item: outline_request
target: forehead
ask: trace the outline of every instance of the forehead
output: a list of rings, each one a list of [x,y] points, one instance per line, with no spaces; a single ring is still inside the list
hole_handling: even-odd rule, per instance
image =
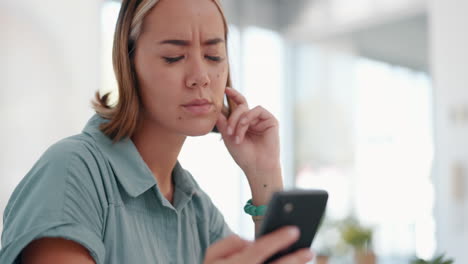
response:
[[[210,38],[215,37],[224,38],[224,25],[222,16],[213,0],[160,0],[144,19],[143,25],[144,31],[150,33],[154,38],[161,39],[170,37],[187,39],[191,39],[199,35],[203,38]]]

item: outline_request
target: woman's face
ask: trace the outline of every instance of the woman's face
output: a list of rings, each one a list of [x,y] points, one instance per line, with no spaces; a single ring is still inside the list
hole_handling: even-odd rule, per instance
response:
[[[189,136],[203,135],[211,131],[223,106],[223,98],[228,72],[228,65],[223,20],[221,14],[212,0],[161,0],[146,16],[143,23],[142,31],[136,45],[134,61],[143,107],[143,122],[150,122],[152,126],[161,127],[171,132]]]

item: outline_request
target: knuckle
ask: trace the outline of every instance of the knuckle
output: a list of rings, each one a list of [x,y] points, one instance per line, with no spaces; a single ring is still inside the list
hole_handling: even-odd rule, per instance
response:
[[[240,115],[248,111],[248,107],[245,105],[239,105],[234,112]]]
[[[250,117],[250,112],[246,112],[242,114],[240,118],[242,123],[247,123],[247,122]]]
[[[259,253],[263,255],[264,254],[268,252],[268,249],[272,248],[266,243],[256,243],[254,247],[254,251]]]
[[[234,124],[237,120],[241,114],[239,111],[237,112],[235,112],[230,116],[229,121],[230,124]]]

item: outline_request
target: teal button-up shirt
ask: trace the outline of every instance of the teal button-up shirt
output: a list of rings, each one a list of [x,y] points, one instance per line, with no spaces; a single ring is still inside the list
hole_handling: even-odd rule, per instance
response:
[[[75,241],[88,249],[97,264],[108,263],[116,264],[121,263],[202,263],[207,248],[213,243],[231,233],[222,216],[205,192],[202,191],[192,176],[177,163],[172,173],[175,185],[173,205],[160,192],[155,178],[139,154],[131,140],[127,139],[114,143],[98,129],[100,123],[106,122],[96,114],[90,120],[81,134],[67,138],[51,146],[43,155],[15,189],[4,212],[4,228],[1,239],[3,247],[0,251],[0,264],[20,263],[19,253],[33,240],[44,237],[59,237]]]

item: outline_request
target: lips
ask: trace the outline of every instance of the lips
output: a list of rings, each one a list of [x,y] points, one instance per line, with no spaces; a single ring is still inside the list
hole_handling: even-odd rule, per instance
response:
[[[193,100],[188,103],[183,105],[184,106],[197,106],[209,104],[213,104],[208,100],[206,99],[197,99]]]
[[[213,105],[209,100],[205,99],[195,99],[186,104],[182,105],[185,110],[192,114],[197,115],[207,114],[207,113],[211,112]]]

